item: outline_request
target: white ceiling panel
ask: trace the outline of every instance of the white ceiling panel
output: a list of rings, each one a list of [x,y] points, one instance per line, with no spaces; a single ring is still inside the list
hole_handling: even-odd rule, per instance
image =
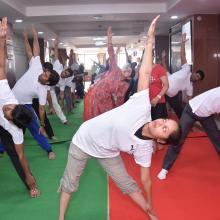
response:
[[[90,46],[93,42],[92,38],[96,36],[105,36],[107,27],[112,26],[114,34],[114,42],[117,44],[128,44],[140,41],[144,31],[152,18],[158,14],[161,15],[160,21],[157,27],[157,34],[162,35],[167,35],[169,28],[183,18],[194,14],[205,13],[220,13],[220,0],[135,0],[61,0],[0,0],[0,12],[1,16],[7,16],[17,32],[21,32],[25,26],[27,29],[31,23],[35,23],[38,30],[45,32],[42,36],[46,39],[57,37],[65,43],[70,45],[84,47]],[[15,24],[14,21],[17,18],[23,19],[24,23]],[[174,14],[180,17],[174,21],[169,17]]]

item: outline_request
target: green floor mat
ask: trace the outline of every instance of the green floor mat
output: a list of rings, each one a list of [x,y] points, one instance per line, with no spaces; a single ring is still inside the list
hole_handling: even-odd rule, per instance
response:
[[[0,160],[0,219],[7,220],[56,220],[58,215],[59,195],[57,191],[60,179],[66,166],[69,144],[74,133],[82,122],[82,114],[83,104],[81,101],[74,110],[74,114],[68,115],[68,120],[72,123],[68,126],[62,125],[57,117],[53,115],[49,117],[55,133],[58,139],[57,144],[52,144],[53,148],[56,153],[56,160],[52,161],[48,160],[46,154],[27,133],[25,137],[25,151],[32,171],[36,179],[42,194],[39,198],[34,199],[30,199],[27,192],[11,164],[7,155],[5,154]],[[95,159],[90,159],[83,175],[81,178],[79,190],[74,194],[69,206],[69,208],[66,216],[66,220],[107,220],[107,177],[105,173],[98,164]]]

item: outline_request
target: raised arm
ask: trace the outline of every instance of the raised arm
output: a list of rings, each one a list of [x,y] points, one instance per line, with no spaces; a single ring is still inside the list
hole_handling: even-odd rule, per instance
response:
[[[116,63],[118,63],[118,56],[120,52],[121,46],[118,46],[115,54]]]
[[[28,36],[26,31],[25,29],[23,33],[24,39],[24,44],[26,53],[29,61],[30,61],[33,56],[32,50],[30,44],[28,40]]]
[[[110,66],[117,65],[116,62],[114,51],[113,45],[112,42],[112,28],[110,27],[108,27],[107,32],[107,36],[108,52],[109,56]]]
[[[160,16],[157,16],[157,17],[153,19],[148,30],[147,37],[146,45],[145,46],[145,50],[139,73],[138,86],[137,92],[138,90],[138,92],[149,88],[149,80],[150,74],[152,70],[152,52],[154,40],[155,30],[156,24]]]
[[[70,69],[73,63],[74,63],[73,58],[73,49],[70,50],[69,58],[69,62],[68,65]]]
[[[161,58],[161,62],[162,66],[167,70],[165,71],[168,71],[166,63],[166,56],[167,58],[165,48],[163,51],[162,49]]]
[[[127,63],[130,63],[131,65],[131,60],[128,54],[126,47],[125,46],[126,59]]]
[[[62,51],[60,51],[59,55],[58,53],[60,60],[60,61],[63,65],[65,67],[67,59],[67,58],[66,54]]]
[[[141,59],[140,63],[142,63],[143,57],[144,57],[145,47],[142,52]]]
[[[187,63],[185,49],[185,44],[187,40],[186,39],[186,33],[185,33],[183,34],[182,35],[181,50],[181,65],[183,65]]]
[[[33,26],[35,25],[32,25],[32,29],[33,41],[33,53],[34,57],[39,56],[40,56],[40,50],[38,38],[38,34],[35,27]]]
[[[58,42],[57,38],[54,42],[54,52],[55,60],[58,60],[59,57],[57,56],[59,55],[58,50]]]
[[[5,79],[6,79],[5,68],[5,49],[6,43],[7,27],[7,19],[5,16],[0,23],[0,80]]]

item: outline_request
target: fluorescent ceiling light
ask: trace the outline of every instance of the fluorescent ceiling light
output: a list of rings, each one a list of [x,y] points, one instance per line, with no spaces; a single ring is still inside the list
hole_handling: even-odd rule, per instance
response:
[[[106,40],[106,37],[94,37],[93,40],[96,41],[101,41]]]
[[[24,21],[21,19],[16,19],[15,22],[18,23],[22,23]]]
[[[102,46],[106,44],[105,42],[101,41],[96,41],[95,44],[97,46]]]
[[[50,40],[55,41],[55,38],[53,38]]]
[[[38,34],[43,34],[45,32],[39,31]]]
[[[103,16],[99,15],[94,15],[96,16],[91,17],[96,20],[100,20]]]
[[[178,19],[178,16],[176,15],[174,15],[169,18],[173,19]]]
[[[61,42],[58,44],[62,45],[65,43]]]

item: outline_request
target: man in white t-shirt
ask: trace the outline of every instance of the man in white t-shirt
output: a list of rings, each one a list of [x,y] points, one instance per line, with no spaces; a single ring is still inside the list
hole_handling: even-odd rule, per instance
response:
[[[19,176],[29,191],[31,197],[35,197],[39,195],[39,190],[37,189],[36,182],[29,168],[24,152],[24,141],[22,129],[24,127],[31,122],[33,116],[32,112],[23,105],[18,104],[18,102],[11,90],[8,83],[5,72],[5,50],[6,44],[7,22],[7,18],[3,18],[0,22],[0,89],[1,87],[0,96],[0,133],[1,143],[4,148],[8,154],[11,160],[13,165]]]
[[[61,101],[62,111],[65,112],[64,101],[64,97],[66,100],[67,107],[67,111],[69,114],[72,110],[73,103],[72,102],[72,93],[74,92],[75,88],[74,89],[74,84],[72,81],[74,77],[73,72],[74,71],[70,68],[65,68],[65,70],[62,63],[61,65],[61,62],[64,63],[64,60],[63,62],[59,60],[58,48],[58,44],[55,40],[54,49],[54,53],[55,61],[53,65],[54,70],[55,70],[60,74],[60,78],[59,83],[55,86],[60,88],[57,91],[58,94],[60,91],[60,97]],[[60,57],[63,59],[61,55]]]
[[[60,91],[60,97],[61,99],[62,111],[56,97],[55,91],[54,89],[56,88],[51,88],[50,93],[51,93],[53,105],[56,113],[63,123],[67,123],[66,116],[65,118],[64,111],[64,91],[66,87],[70,87],[71,90],[70,93],[72,92],[73,86],[72,80],[74,76],[73,77],[73,73],[72,69],[68,68],[64,69],[63,65],[60,61],[59,59],[58,48],[58,44],[57,39],[54,44],[54,53],[55,61],[53,64],[53,69],[60,75],[60,79],[56,87],[59,87]],[[66,101],[71,103],[72,106],[72,102],[71,102],[72,98],[73,97],[70,97],[71,101],[67,100]]]
[[[101,165],[113,179],[117,185],[124,193],[128,194],[133,201],[142,208],[145,213],[153,220],[157,219],[152,207],[150,170],[152,150],[152,139],[163,142],[168,140],[176,142],[180,134],[178,124],[172,120],[159,119],[151,122],[151,106],[149,98],[149,77],[152,67],[152,49],[155,27],[158,17],[152,21],[149,29],[144,58],[140,69],[140,73],[138,85],[138,93],[134,94],[127,102],[119,107],[98,116],[83,123],[72,139],[70,147],[67,165],[63,176],[61,180],[59,191],[61,192],[60,201],[60,207],[59,220],[64,220],[64,218],[68,203],[72,193],[76,191],[78,187],[80,177],[86,165],[87,159],[92,157],[96,158]],[[133,180],[128,174],[120,156],[120,150],[134,155],[135,162],[140,166],[141,178],[142,182],[147,195],[147,201],[144,197],[141,191]]]
[[[166,93],[166,100],[179,118],[180,118],[183,110],[183,106],[182,99],[180,92],[182,92],[186,95],[188,100],[192,99],[193,93],[193,84],[204,79],[204,73],[202,70],[198,70],[194,73],[191,73],[191,68],[189,64],[187,64],[185,49],[185,45],[187,40],[186,38],[186,34],[183,34],[182,37],[181,50],[180,55],[181,53],[181,69],[173,74],[169,74],[168,77],[169,87]],[[162,53],[162,63],[165,68],[166,68],[166,55],[164,50]]]
[[[48,86],[52,86],[56,84],[59,80],[59,74],[52,70],[43,71],[40,59],[40,51],[38,39],[38,35],[36,30],[32,25],[33,43],[33,53],[28,40],[27,32],[24,32],[24,41],[27,54],[29,61],[29,68],[24,74],[16,83],[12,90],[20,104],[24,104],[30,109],[34,112],[32,105],[32,98],[39,98],[39,111],[40,127],[39,127],[37,114],[35,114],[34,118],[31,123],[27,126],[30,131],[32,135],[35,139],[45,151],[47,151],[49,159],[55,159],[55,154],[52,150],[51,146],[43,135],[45,132],[44,128],[46,123],[44,122],[45,116],[45,107],[47,98],[47,94]]]
[[[220,86],[215,88],[207,91],[195,97],[189,101],[184,110],[181,117],[180,121],[180,125],[182,129],[182,134],[178,145],[173,145],[169,146],[166,154],[164,158],[163,167],[158,176],[159,179],[165,179],[168,172],[171,168],[175,162],[177,158],[180,153],[186,138],[190,130],[195,122],[198,121],[202,124],[210,140],[214,146],[219,156],[220,156],[220,132],[217,127],[216,123],[214,119],[214,115],[220,113]]]

